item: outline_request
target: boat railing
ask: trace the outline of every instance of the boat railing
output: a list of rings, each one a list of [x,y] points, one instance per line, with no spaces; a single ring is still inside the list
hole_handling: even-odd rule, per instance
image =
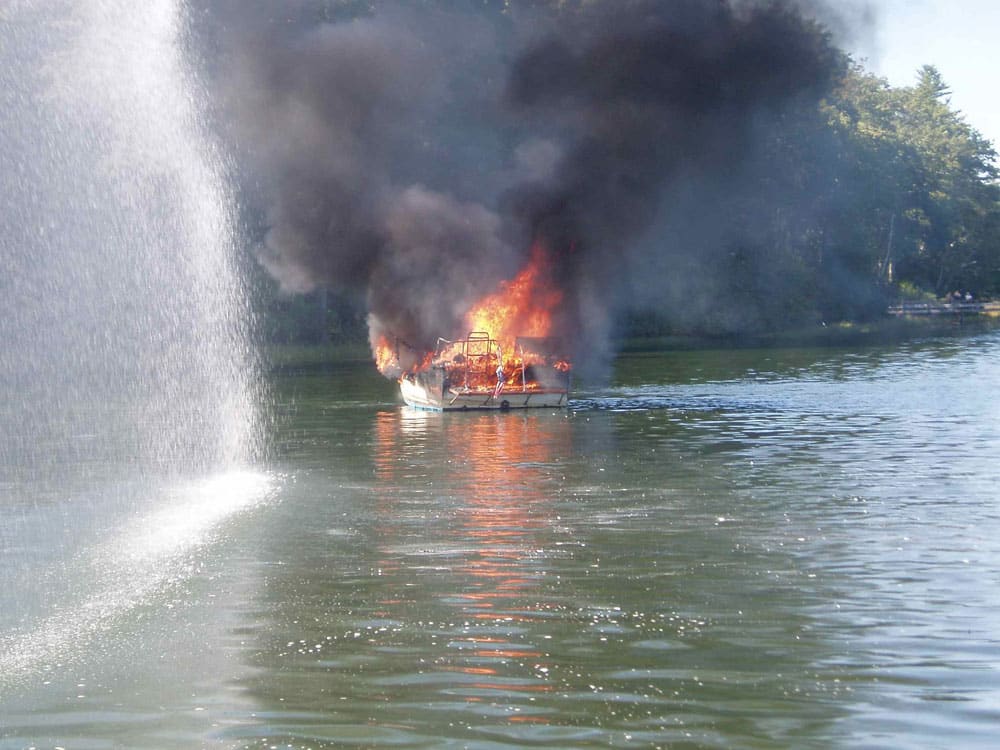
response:
[[[498,343],[487,331],[472,331],[466,338],[457,340],[438,339],[435,363],[446,371],[446,387],[454,391],[486,391],[495,389],[498,384],[497,370],[500,354]],[[524,393],[542,388],[560,388],[568,390],[570,376],[559,368],[561,340],[518,336],[513,349],[506,358],[504,391],[510,393],[519,392]]]

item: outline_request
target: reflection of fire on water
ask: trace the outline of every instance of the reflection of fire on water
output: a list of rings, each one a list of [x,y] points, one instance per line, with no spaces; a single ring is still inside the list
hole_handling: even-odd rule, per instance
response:
[[[541,585],[545,579],[542,535],[551,527],[547,510],[550,498],[543,484],[545,474],[537,467],[568,451],[568,425],[563,417],[533,414],[520,419],[477,416],[448,420],[426,412],[406,411],[381,413],[376,424],[376,479],[391,488],[420,483],[422,464],[407,460],[408,455],[426,456],[426,445],[438,445],[441,456],[447,456],[450,472],[440,488],[439,521],[420,520],[420,549],[408,549],[404,540],[413,537],[413,530],[405,528],[398,492],[393,499],[379,493],[378,512],[385,539],[382,549],[381,570],[409,576],[427,565],[428,550],[438,550],[428,585],[434,589],[432,601],[447,608],[446,618],[462,626],[448,635],[447,652],[435,663],[438,671],[460,674],[467,701],[477,702],[498,691],[531,694],[549,691],[547,655],[539,644],[524,640],[525,625],[543,620]],[[402,599],[384,601],[386,615],[407,604]],[[523,720],[539,720],[529,714]]]
[[[419,351],[408,344],[381,334],[373,343],[373,354],[377,368],[385,375],[415,382],[428,382],[448,393],[491,393],[496,400],[503,391],[525,393],[568,389],[568,377],[571,367],[560,342],[551,338],[554,313],[564,296],[550,281],[549,261],[541,245],[535,244],[529,261],[512,280],[501,282],[498,291],[479,300],[465,315],[462,330],[456,333],[465,338],[439,339],[434,351]],[[439,371],[439,384],[424,375],[432,371]]]

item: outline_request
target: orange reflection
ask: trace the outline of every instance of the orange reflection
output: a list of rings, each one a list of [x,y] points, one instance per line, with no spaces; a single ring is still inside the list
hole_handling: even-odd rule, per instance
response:
[[[469,666],[455,667],[446,665],[446,666],[441,667],[442,671],[459,671],[466,674],[479,675],[493,675],[497,674],[496,670],[491,668],[475,667]]]
[[[547,539],[554,522],[550,500],[558,489],[558,462],[571,451],[569,423],[565,414],[425,413],[405,408],[377,415],[374,431],[375,508],[379,525],[381,569],[399,572],[409,582],[416,576],[427,586],[410,586],[414,596],[409,605],[448,609],[447,620],[465,625],[447,644],[436,669],[478,678],[462,684],[465,689],[533,694],[553,689],[546,676],[551,665],[541,644],[525,638],[525,624],[544,622],[547,607],[541,585],[545,578]],[[412,503],[433,519],[406,516]],[[420,550],[441,550],[429,563]],[[382,604],[398,611],[397,595]],[[432,590],[430,602],[419,600],[420,591]],[[483,697],[470,695],[469,702]],[[419,542],[409,543],[419,533]],[[536,715],[530,721],[545,721]]]

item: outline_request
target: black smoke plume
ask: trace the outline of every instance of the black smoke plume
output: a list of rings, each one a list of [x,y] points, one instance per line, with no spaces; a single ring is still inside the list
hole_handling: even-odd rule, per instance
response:
[[[261,260],[286,289],[300,291],[323,287],[365,296],[372,337],[399,338],[415,349],[431,349],[437,337],[461,335],[461,318],[471,303],[517,271],[535,241],[543,244],[552,260],[552,277],[563,291],[556,332],[573,342],[577,367],[605,362],[614,318],[632,305],[664,300],[696,274],[711,274],[711,254],[751,226],[725,210],[739,193],[759,183],[763,137],[790,109],[815,106],[834,82],[842,60],[826,33],[797,3],[724,0],[612,0],[572,3],[250,3],[233,0],[209,7],[206,28],[217,51],[212,78],[224,100],[225,122],[241,157],[244,179],[267,217]]]

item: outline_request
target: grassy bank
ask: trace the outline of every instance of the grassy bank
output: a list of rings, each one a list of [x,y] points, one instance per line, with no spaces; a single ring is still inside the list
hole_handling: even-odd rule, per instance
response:
[[[333,362],[367,362],[372,360],[370,348],[365,343],[339,343],[337,344],[270,344],[265,348],[264,363],[268,369],[280,369],[290,367],[308,367]]]
[[[711,349],[849,347],[897,343],[926,337],[961,336],[1000,327],[1000,318],[988,316],[966,317],[960,321],[954,317],[927,316],[923,317],[889,317],[866,324],[846,323],[798,328],[769,333],[730,335],[707,335],[689,334],[623,338],[616,341],[615,350],[622,353]],[[270,369],[312,367],[334,362],[371,362],[371,351],[366,343],[339,343],[316,345],[290,344],[271,344],[265,349],[265,366]]]
[[[889,317],[868,323],[845,323],[812,326],[767,333],[728,335],[701,335],[695,334],[632,338],[624,338],[618,341],[617,351],[634,352],[674,350],[745,348],[832,347],[847,347],[898,343],[909,340],[926,337],[966,335],[1000,327],[1000,318],[985,316],[968,316],[960,320],[954,317]]]

